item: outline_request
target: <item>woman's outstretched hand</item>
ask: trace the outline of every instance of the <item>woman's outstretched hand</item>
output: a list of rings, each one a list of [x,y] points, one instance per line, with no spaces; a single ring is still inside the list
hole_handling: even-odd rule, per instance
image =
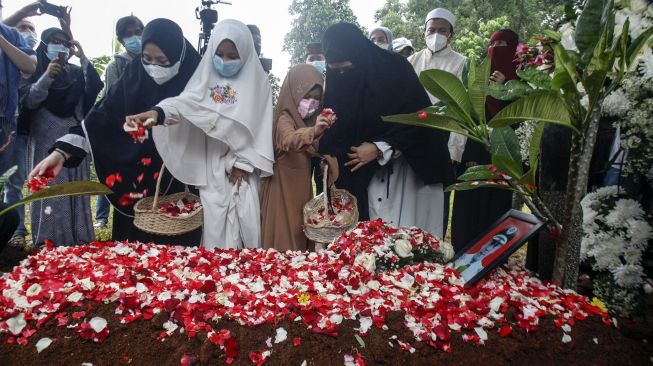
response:
[[[158,117],[158,113],[154,110],[150,110],[136,115],[128,116],[127,115],[125,123],[123,127],[125,131],[130,132],[138,129],[138,126],[142,126],[146,128],[150,128],[156,125]]]
[[[46,176],[46,172],[51,172],[55,178],[62,171],[65,160],[64,156],[65,152],[53,151],[52,153],[36,165],[35,167],[29,174],[27,181],[30,181],[33,177]]]

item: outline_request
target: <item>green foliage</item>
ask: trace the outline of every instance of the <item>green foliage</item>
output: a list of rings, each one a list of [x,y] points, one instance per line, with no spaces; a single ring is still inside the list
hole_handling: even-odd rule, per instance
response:
[[[489,37],[493,31],[508,26],[519,34],[520,39],[528,39],[559,22],[564,16],[566,0],[520,0],[514,1],[492,0],[386,0],[384,6],[375,12],[375,19],[385,26],[392,30],[395,37],[405,37],[411,40],[417,51],[426,47],[423,37],[424,20],[429,11],[438,7],[446,8],[452,11],[457,17],[455,48],[466,55],[481,59],[485,54]]]
[[[5,184],[6,184],[11,176],[17,171],[18,167],[17,166],[13,166],[5,172],[0,177],[0,191],[1,193],[4,189]]]
[[[273,108],[276,106],[280,90],[280,79],[272,73],[269,73],[268,76],[272,91],[273,107]]]
[[[489,20],[486,22],[481,21],[476,32],[469,29],[465,29],[455,37],[453,44],[454,49],[458,50],[467,57],[477,60],[486,56],[490,38],[493,33],[501,29],[510,28],[510,23],[507,16],[502,16]]]
[[[523,173],[521,162],[522,160],[520,149],[519,141],[514,130],[510,127],[494,128],[490,135],[490,152],[492,156],[492,161],[499,171],[508,173],[513,177],[522,177]]]
[[[349,5],[349,0],[294,0],[289,7],[289,14],[294,17],[291,30],[285,35],[283,49],[291,54],[291,65],[293,65],[304,62],[305,49],[306,45],[312,42],[320,42],[324,32],[329,26],[339,22],[348,22],[360,26]]]
[[[45,189],[43,189],[30,195],[1,211],[0,216],[5,214],[14,208],[33,202],[46,199],[70,196],[97,195],[105,195],[113,193],[106,185],[97,182],[87,181],[75,181],[55,185]]]
[[[476,66],[470,67],[470,89],[466,91],[462,84],[453,74],[440,70],[428,70],[420,73],[420,80],[427,90],[441,101],[439,105],[427,108],[421,113],[397,115],[384,117],[384,121],[401,123],[415,126],[435,128],[461,134],[482,144],[490,152],[494,168],[491,172],[488,166],[472,167],[458,178],[464,182],[450,186],[448,190],[467,190],[482,187],[509,189],[531,197],[535,194],[534,186],[541,133],[544,122],[561,124],[570,127],[569,115],[559,95],[552,91],[539,91],[526,84],[530,92],[522,96],[500,112],[486,123],[484,105],[489,89],[489,63],[487,59]],[[536,130],[532,144],[533,148],[529,153],[530,170],[524,173],[519,142],[515,130],[506,126],[527,120],[543,121]]]
[[[615,283],[614,276],[609,271],[601,271],[596,274],[593,279],[593,292],[595,296],[604,302],[610,314],[624,317],[628,317],[638,313],[640,309],[640,302],[645,303],[643,291],[639,288],[624,288]]]
[[[111,61],[112,60],[112,56],[107,55],[104,55],[93,58],[89,59],[89,60],[99,75],[102,76],[107,66]]]

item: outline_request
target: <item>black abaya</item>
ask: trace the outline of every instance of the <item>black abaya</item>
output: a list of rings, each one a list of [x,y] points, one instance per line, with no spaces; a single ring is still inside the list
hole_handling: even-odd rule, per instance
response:
[[[112,234],[113,240],[135,240],[165,244],[195,245],[201,242],[201,228],[183,236],[163,237],[142,232],[133,225],[133,204],[124,204],[120,199],[123,195],[133,192],[144,192],[148,195],[154,195],[157,176],[162,164],[162,160],[158,153],[151,137],[142,143],[136,143],[123,129],[125,117],[150,109],[164,99],[179,95],[199,64],[200,56],[186,39],[178,25],[167,19],[156,19],[147,24],[142,35],[143,48],[149,43],[157,45],[169,59],[171,66],[181,61],[178,75],[158,86],[145,70],[140,56],[129,63],[119,81],[112,86],[104,98],[96,104],[86,117],[83,124],[86,134],[78,129],[71,132],[88,138],[98,178],[103,182],[112,174],[120,173],[123,183],[116,183],[112,188],[114,194],[107,196],[114,207],[114,221]],[[166,172],[162,179],[160,194],[170,194],[184,191],[184,185],[173,178]],[[54,146],[72,154],[73,158],[68,160],[67,165],[78,164],[85,155],[84,151],[68,143],[60,141]]]
[[[344,165],[349,159],[350,148],[364,143],[385,142],[395,150],[402,153],[415,173],[426,184],[449,183],[452,176],[447,147],[447,133],[438,130],[414,127],[383,122],[381,116],[416,112],[430,105],[430,101],[414,70],[404,57],[396,53],[381,49],[368,40],[356,26],[346,23],[339,23],[328,28],[322,41],[328,64],[346,61],[352,62],[354,68],[341,74],[328,68],[326,76],[325,107],[333,109],[338,117],[337,122],[326,131],[320,142],[320,152],[337,157],[340,168],[340,174],[335,186],[349,191],[357,197],[361,221],[370,218],[367,193],[368,185],[379,165],[375,160],[353,173]]]

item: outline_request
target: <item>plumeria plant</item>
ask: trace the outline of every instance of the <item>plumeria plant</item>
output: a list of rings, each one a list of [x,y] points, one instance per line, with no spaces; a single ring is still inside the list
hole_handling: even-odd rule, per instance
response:
[[[453,75],[437,69],[422,72],[420,79],[428,91],[441,100],[442,105],[431,107],[420,113],[385,117],[388,121],[441,129],[465,135],[470,139],[482,143],[492,155],[492,166],[479,166],[468,169],[459,179],[464,182],[451,188],[457,190],[484,187],[508,188],[520,194],[534,214],[547,219],[558,232],[554,268],[554,280],[566,287],[576,287],[580,243],[570,243],[569,239],[572,228],[572,218],[579,212],[580,201],[586,192],[590,163],[596,140],[604,98],[620,86],[628,70],[637,66],[639,53],[650,41],[653,31],[651,25],[631,35],[629,17],[624,18],[620,33],[616,31],[615,13],[626,3],[615,7],[615,0],[586,0],[569,35],[547,30],[539,40],[542,56],[548,52],[553,56],[551,74],[547,73],[547,57],[534,58],[532,65],[519,73],[522,80],[505,83],[503,99],[517,99],[488,122],[485,117],[484,105],[486,96],[502,97],[494,89],[503,89],[495,85],[488,87],[489,61],[485,60],[479,67],[471,70],[469,90]],[[544,123],[555,123],[573,130],[564,213],[562,217],[554,217],[537,196],[535,181],[540,142]],[[514,131],[508,126],[529,120],[538,121],[533,136],[528,160],[530,168],[526,173],[522,171],[519,143]]]

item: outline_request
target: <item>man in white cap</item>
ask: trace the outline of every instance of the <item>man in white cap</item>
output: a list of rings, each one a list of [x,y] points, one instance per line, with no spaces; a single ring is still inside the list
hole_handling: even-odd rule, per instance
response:
[[[413,66],[418,76],[422,71],[436,69],[447,71],[455,75],[466,85],[467,73],[469,66],[469,59],[453,50],[450,44],[453,38],[456,21],[455,15],[447,9],[437,8],[429,12],[425,19],[424,32],[423,36],[426,42],[427,48],[420,51],[407,59]],[[452,164],[456,164],[461,161],[465,146],[466,141],[466,137],[451,132],[448,143],[448,147]],[[444,218],[445,222],[444,226],[446,234],[446,225],[448,218],[449,204],[444,204]],[[429,93],[430,98],[432,103],[436,103],[440,100]],[[445,202],[448,202],[449,194],[445,192]]]
[[[401,38],[394,39],[392,43],[392,47],[394,51],[398,53],[407,58],[414,54],[414,48],[411,41],[408,39],[404,37],[399,37]]]

